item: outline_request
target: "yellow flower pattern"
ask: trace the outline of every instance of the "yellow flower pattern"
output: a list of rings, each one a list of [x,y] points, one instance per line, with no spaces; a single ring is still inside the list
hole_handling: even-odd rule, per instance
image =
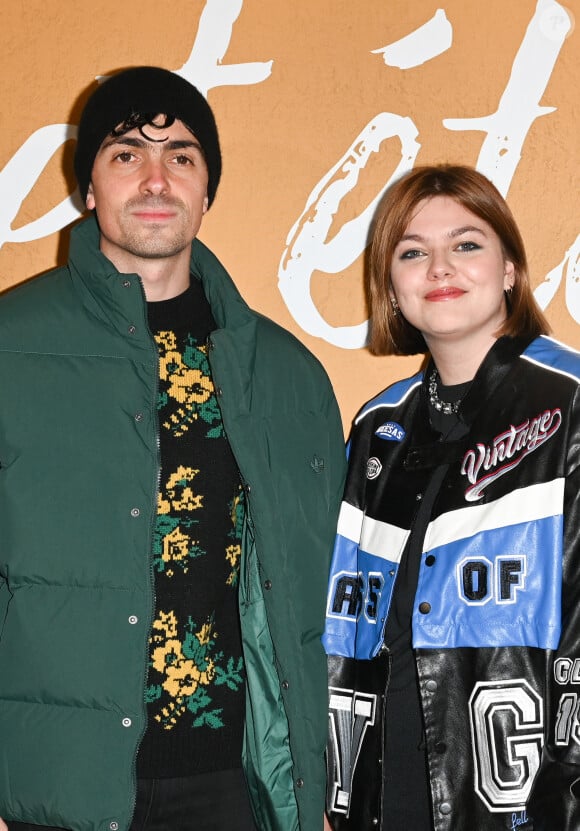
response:
[[[224,727],[222,704],[226,702],[223,691],[239,692],[243,684],[243,660],[232,640],[220,636],[214,614],[204,598],[200,607],[200,584],[205,587],[208,576],[208,558],[215,558],[210,569],[232,595],[232,609],[235,613],[241,554],[240,546],[243,501],[234,462],[234,477],[229,472],[223,484],[234,483],[238,492],[228,500],[224,487],[209,492],[217,507],[222,500],[226,512],[223,520],[208,522],[207,485],[207,464],[211,465],[216,452],[222,457],[227,446],[204,344],[200,346],[189,336],[179,338],[173,331],[159,331],[155,336],[159,352],[159,415],[162,468],[153,543],[153,559],[158,605],[151,631],[149,673],[146,695],[152,723],[158,724],[164,732],[174,730],[179,724],[216,729]],[[196,451],[198,441],[205,445],[207,439],[213,449],[200,453],[205,466],[202,470]],[[223,606],[222,589],[211,588],[218,609]],[[221,567],[215,560],[221,541],[223,559]],[[168,459],[183,462],[165,468]],[[234,654],[226,654],[222,641]],[[171,448],[169,456],[162,451],[165,446]],[[173,609],[171,597],[179,597]]]

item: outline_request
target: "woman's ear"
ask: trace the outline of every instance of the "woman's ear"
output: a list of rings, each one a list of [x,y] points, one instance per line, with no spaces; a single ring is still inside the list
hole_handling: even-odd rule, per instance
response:
[[[514,263],[508,260],[504,260],[504,291],[510,291],[513,289],[515,281],[515,268]]]

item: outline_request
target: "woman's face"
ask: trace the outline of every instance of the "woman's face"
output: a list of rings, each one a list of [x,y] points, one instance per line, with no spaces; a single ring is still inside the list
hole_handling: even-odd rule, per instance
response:
[[[404,317],[422,333],[431,352],[440,343],[470,344],[484,355],[495,340],[494,334],[504,321],[506,314],[504,291],[512,287],[514,282],[514,265],[505,259],[499,238],[490,225],[448,196],[435,196],[420,203],[396,248],[391,263],[392,292]]]

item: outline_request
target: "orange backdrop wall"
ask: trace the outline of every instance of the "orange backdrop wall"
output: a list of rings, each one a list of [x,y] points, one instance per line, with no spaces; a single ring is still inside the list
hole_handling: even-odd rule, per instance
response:
[[[154,63],[179,72],[205,92],[217,116],[225,168],[215,204],[205,219],[199,236],[223,260],[248,302],[294,332],[325,363],[339,398],[346,430],[358,406],[390,382],[416,368],[418,359],[371,357],[364,348],[367,316],[363,290],[363,254],[371,215],[382,192],[393,178],[416,164],[448,161],[472,164],[491,178],[508,199],[526,240],[535,294],[559,338],[580,349],[580,227],[578,162],[580,146],[580,33],[575,26],[580,0],[568,0],[566,5],[550,0],[439,0],[283,0],[146,0],[128,4],[107,0],[66,4],[59,0],[7,0],[2,7],[0,33],[0,291],[66,260],[69,226],[81,214],[71,166],[79,111],[98,78],[125,66]]]

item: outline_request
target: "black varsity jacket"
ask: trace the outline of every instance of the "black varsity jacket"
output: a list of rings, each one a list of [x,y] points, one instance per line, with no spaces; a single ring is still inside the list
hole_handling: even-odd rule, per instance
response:
[[[504,336],[489,352],[458,412],[467,433],[459,441],[441,442],[428,423],[426,372],[394,384],[364,407],[355,421],[349,447],[349,472],[340,517],[328,592],[325,643],[330,669],[330,714],[328,812],[335,829],[376,829],[382,822],[383,709],[388,690],[388,655],[384,654],[383,637],[401,557],[417,514],[418,499],[436,474],[440,481],[424,536],[411,624],[426,739],[434,830],[439,831],[508,831],[578,831],[580,824],[580,354],[545,336],[528,343]]]

